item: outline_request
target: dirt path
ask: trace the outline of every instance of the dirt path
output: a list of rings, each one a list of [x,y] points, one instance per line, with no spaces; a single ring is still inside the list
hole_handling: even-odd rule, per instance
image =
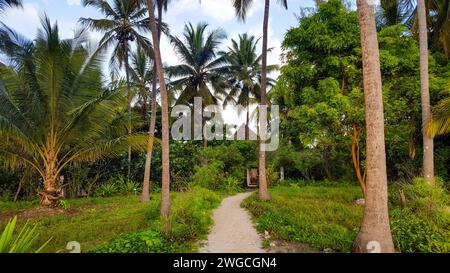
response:
[[[253,224],[247,211],[240,207],[243,200],[252,194],[250,191],[246,193],[243,193],[224,199],[220,207],[213,212],[213,217],[215,224],[211,232],[205,245],[200,249],[199,253],[261,253],[265,252],[262,246],[262,241]]]

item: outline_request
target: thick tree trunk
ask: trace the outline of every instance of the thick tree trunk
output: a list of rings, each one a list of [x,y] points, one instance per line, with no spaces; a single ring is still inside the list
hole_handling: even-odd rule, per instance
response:
[[[162,129],[162,191],[161,214],[165,221],[165,230],[170,231],[170,223],[169,219],[170,213],[170,169],[169,146],[169,127],[168,98],[164,75],[160,49],[158,33],[155,15],[153,5],[151,0],[147,0],[147,4],[150,20],[150,26],[153,40],[155,60],[156,63],[157,73],[160,85],[161,101]]]
[[[261,98],[260,105],[262,108],[266,106],[266,100],[267,78],[267,65],[268,43],[268,25],[270,6],[270,0],[265,0],[265,6],[263,28],[263,43],[262,54],[261,87]],[[271,197],[268,191],[267,185],[266,168],[266,154],[264,149],[265,141],[264,139],[260,137],[259,144],[259,200],[270,200]],[[259,120],[260,123],[259,130],[262,130],[267,127],[262,123],[268,122],[260,117]],[[260,132],[260,136],[266,133],[265,130],[264,132]],[[261,114],[261,108],[260,111]]]
[[[379,57],[379,52],[374,13],[374,6],[370,4],[367,0],[357,0],[358,12],[361,31],[362,56],[363,64],[364,88],[365,98],[367,142],[367,157],[366,202],[363,219],[359,233],[354,242],[352,250],[355,252],[395,252],[389,222],[387,192],[387,179],[385,145],[384,130],[384,120],[381,75]]]
[[[420,68],[421,90],[422,116],[422,128],[425,128],[426,123],[431,117],[431,110],[429,89],[428,58],[428,44],[426,14],[425,0],[418,0],[418,10],[419,32],[420,56]],[[427,182],[432,183],[434,175],[434,143],[432,138],[428,137],[426,130],[423,130],[423,174]]]
[[[41,197],[41,205],[48,206],[57,206],[58,201],[60,198],[60,190],[58,186],[57,171],[57,165],[54,156],[50,155],[48,158],[47,167],[45,170],[43,179],[44,189],[38,193]]]

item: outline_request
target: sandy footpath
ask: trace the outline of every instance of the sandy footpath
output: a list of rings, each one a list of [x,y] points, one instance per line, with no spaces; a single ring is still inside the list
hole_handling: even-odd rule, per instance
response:
[[[200,249],[199,253],[261,253],[265,252],[262,246],[262,241],[251,220],[249,213],[239,206],[243,200],[252,194],[250,191],[246,193],[243,193],[224,199],[220,207],[213,211],[213,217],[215,224],[210,233],[207,241],[204,246]]]

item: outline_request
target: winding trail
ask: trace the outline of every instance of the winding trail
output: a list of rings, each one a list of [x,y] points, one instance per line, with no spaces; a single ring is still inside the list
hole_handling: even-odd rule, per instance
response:
[[[206,243],[199,251],[201,253],[262,253],[266,252],[263,248],[262,241],[251,220],[249,213],[240,206],[243,200],[252,194],[251,192],[246,192],[224,199],[220,207],[213,211],[213,217],[215,224],[210,234]]]

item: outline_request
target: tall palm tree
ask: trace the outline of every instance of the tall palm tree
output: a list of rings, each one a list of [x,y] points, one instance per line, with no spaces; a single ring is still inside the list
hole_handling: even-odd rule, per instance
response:
[[[226,62],[225,56],[219,56],[218,47],[227,34],[221,29],[216,29],[208,33],[206,32],[208,25],[205,23],[200,23],[195,27],[190,23],[184,26],[183,39],[173,36],[169,37],[173,46],[182,64],[167,68],[169,76],[176,79],[171,82],[171,90],[181,92],[177,100],[177,104],[192,104],[194,97],[202,97],[205,106],[218,102],[218,98],[214,94],[219,94],[226,95],[224,73],[228,72],[228,67],[225,66]]]
[[[263,32],[262,55],[261,83],[260,106],[262,108],[266,107],[267,78],[267,65],[268,43],[268,28],[269,20],[270,0],[265,0],[264,16],[263,23]],[[266,165],[266,155],[264,149],[264,140],[260,138],[259,159],[259,198],[262,200],[270,200],[271,198],[267,188]],[[254,0],[232,0],[232,3],[236,11],[238,18],[244,21],[246,17],[247,12]],[[283,7],[287,9],[287,0],[277,0]],[[260,123],[259,128],[265,128],[263,123],[267,122],[260,119]]]
[[[22,7],[22,0],[0,0],[0,13],[7,9],[5,8],[18,7]]]
[[[165,230],[168,231],[171,229],[169,220],[170,212],[170,168],[169,145],[169,112],[167,88],[166,86],[161,55],[158,33],[158,27],[154,11],[153,3],[151,0],[147,0],[147,6],[150,22],[149,22],[151,31],[154,48],[154,54],[156,66],[156,70],[160,86],[161,100],[162,130],[162,190],[161,211],[161,215],[165,221]]]
[[[148,31],[148,19],[146,16],[146,9],[142,7],[140,0],[113,0],[112,5],[107,1],[103,0],[83,0],[83,6],[91,6],[96,8],[106,17],[101,19],[85,18],[80,18],[79,21],[84,25],[96,31],[103,32],[104,35],[100,42],[99,49],[106,49],[112,47],[114,48],[110,64],[111,68],[116,69],[117,67],[124,68],[128,92],[128,111],[131,116],[131,104],[133,96],[131,91],[129,69],[130,43],[135,41],[136,44],[151,54],[151,44],[149,40],[140,34],[140,31]],[[131,146],[128,155],[128,179],[131,172]],[[129,126],[129,132],[131,135],[131,126]]]
[[[129,146],[141,150],[145,149],[146,136],[137,134],[127,134],[127,125],[129,116],[126,112],[126,94],[120,86],[102,87],[101,62],[98,57],[90,55],[83,45],[88,39],[85,31],[78,32],[73,40],[61,40],[58,31],[58,25],[51,25],[49,18],[44,18],[42,22],[43,29],[39,31],[34,43],[23,39],[17,39],[18,35],[9,29],[4,29],[10,41],[6,44],[20,50],[4,50],[13,61],[13,66],[0,65],[0,138],[4,141],[0,142],[0,152],[11,167],[27,166],[34,169],[41,177],[44,189],[39,192],[42,205],[55,205],[60,197],[59,190],[59,176],[67,165],[94,161],[104,157],[119,155],[126,152]]]
[[[239,40],[237,41],[233,39],[231,40],[232,44],[229,48],[226,54],[226,58],[229,64],[230,74],[228,79],[229,85],[231,88],[227,100],[233,100],[237,96],[236,103],[246,107],[246,130],[245,135],[247,140],[249,138],[250,106],[253,101],[259,101],[260,97],[261,81],[261,63],[262,55],[257,55],[257,45],[260,40],[256,38],[245,33],[246,34],[239,35]],[[278,67],[274,65],[268,66],[268,71],[274,71]],[[276,82],[272,79],[268,78],[268,84],[271,86]]]
[[[150,201],[150,179],[151,163],[153,151],[156,122],[157,102],[156,104],[157,92],[157,74],[154,70],[152,84],[151,114],[149,128],[149,137],[146,158],[144,175],[143,182],[142,202],[146,202]],[[158,17],[158,41],[160,44],[160,40],[162,31],[162,21],[163,11],[167,11],[168,5],[172,0],[154,0],[154,5],[155,3],[157,7]],[[156,62],[154,61],[153,69],[156,70]]]
[[[354,242],[353,247],[353,252],[370,252],[376,250],[383,252],[395,252],[390,229],[388,210],[387,179],[384,126],[384,117],[383,108],[381,75],[377,35],[374,12],[374,6],[369,4],[368,0],[357,0],[358,13],[361,32],[361,43],[362,49],[363,71],[366,115],[366,167],[367,171],[366,188],[365,196],[366,202],[362,224],[359,233]]]
[[[428,36],[425,0],[418,0],[418,8],[419,36],[420,58],[420,70],[421,92],[422,114],[422,124],[425,128],[427,122],[431,117],[431,110],[429,88],[429,80],[428,57]],[[422,133],[423,135],[423,174],[426,180],[431,183],[433,181],[434,173],[434,144],[433,139],[428,136],[427,132],[424,129]]]
[[[143,121],[146,121],[148,115],[147,110],[147,105],[150,101],[149,94],[151,93],[148,87],[152,82],[154,71],[153,66],[153,62],[143,49],[138,46],[135,51],[131,52],[130,61],[130,68],[129,70],[131,82],[137,93],[137,102],[142,109],[142,113],[141,113]]]

